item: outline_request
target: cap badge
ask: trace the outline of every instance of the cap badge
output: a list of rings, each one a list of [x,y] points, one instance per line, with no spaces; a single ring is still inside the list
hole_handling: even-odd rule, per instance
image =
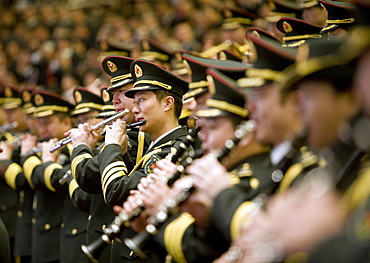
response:
[[[134,67],[134,70],[136,78],[139,78],[143,76],[143,72],[141,67],[140,66],[136,64]]]
[[[82,99],[82,96],[80,92],[79,91],[75,91],[74,95],[76,102],[77,103],[81,103]]]
[[[10,87],[7,86],[7,88],[6,86],[4,92],[5,96],[9,98],[10,97],[12,97],[13,93]]]
[[[192,73],[191,67],[190,66],[187,60],[183,60],[183,62],[185,69],[187,69],[189,75],[193,74]]]
[[[110,101],[110,97],[109,93],[105,90],[103,90],[102,97],[103,97],[103,101],[106,102]]]
[[[219,54],[219,59],[222,60],[227,60],[227,57],[225,52],[223,51],[222,50]]]
[[[35,103],[38,107],[39,106],[44,104],[44,99],[41,94],[36,94],[34,98]]]
[[[31,98],[31,96],[30,92],[26,91],[25,90],[22,94],[22,98],[24,102],[30,102]]]
[[[216,92],[214,80],[212,76],[211,75],[207,75],[206,79],[207,78],[209,92],[212,94],[215,94]]]
[[[291,25],[285,21],[283,23],[283,28],[286,33],[292,32],[293,30]]]
[[[229,9],[225,9],[227,10],[224,10],[224,17],[229,18],[230,18],[234,15],[232,13]]]
[[[150,46],[148,41],[147,40],[143,40],[142,42],[142,46],[143,50],[147,51],[150,50]]]
[[[117,71],[118,69],[116,65],[112,62],[111,61],[107,61],[107,65],[111,73],[112,72],[113,73]]]

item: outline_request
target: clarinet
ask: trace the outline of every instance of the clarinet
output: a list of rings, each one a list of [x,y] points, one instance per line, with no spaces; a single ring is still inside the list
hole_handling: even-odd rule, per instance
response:
[[[143,203],[139,200],[136,207],[132,213],[127,213],[123,211],[117,215],[111,224],[104,230],[104,234],[97,240],[87,245],[81,245],[81,248],[88,257],[92,262],[97,262],[96,258],[97,258],[106,246],[111,244],[115,237],[118,237],[122,231],[124,226],[128,227],[131,221],[140,214],[143,208]],[[199,132],[199,127],[195,127],[189,131],[189,133],[183,141],[176,148],[174,147],[172,148],[170,153],[165,158],[175,163],[184,153],[188,148],[195,140]],[[177,173],[181,175],[183,172],[178,169]],[[188,162],[189,160],[187,157],[186,159]],[[185,165],[185,163],[182,164]]]
[[[90,131],[92,131],[96,130],[105,125],[119,118],[128,113],[129,113],[129,110],[127,109],[125,110],[120,112],[102,121],[97,124],[90,127]],[[72,142],[72,138],[69,136],[68,136],[64,138],[55,143],[52,149],[50,149],[50,152],[53,152],[58,149]]]
[[[145,259],[146,255],[143,251],[143,249],[148,242],[158,233],[158,229],[164,224],[169,217],[170,213],[178,211],[179,206],[184,203],[194,190],[192,181],[190,178],[186,178],[180,186],[184,189],[178,196],[173,199],[166,200],[163,204],[159,206],[159,212],[155,216],[148,219],[148,224],[145,229],[145,230],[133,237],[124,239],[124,243],[141,258]],[[237,128],[234,134],[234,138],[226,141],[223,149],[219,149],[214,151],[210,154],[215,156],[220,163],[224,162],[229,154],[235,147],[240,141],[241,139],[254,130],[255,124],[253,120],[249,120],[241,123]],[[173,184],[179,177],[175,178],[177,173],[169,180]],[[191,160],[189,164],[193,161]]]

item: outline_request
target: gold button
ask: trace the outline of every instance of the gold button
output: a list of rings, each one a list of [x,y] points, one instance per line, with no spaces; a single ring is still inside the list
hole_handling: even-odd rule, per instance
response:
[[[64,223],[61,223],[61,228],[64,228]]]
[[[1,205],[0,208],[2,211],[6,211],[7,210],[7,206],[5,205]]]
[[[102,225],[102,230],[105,230],[106,226],[107,225]]]
[[[76,235],[78,231],[76,230],[78,229],[74,229],[70,232],[74,235]]]
[[[134,251],[131,251],[130,253],[130,257],[133,255]]]
[[[91,215],[89,215],[88,220],[91,220]]]
[[[17,215],[18,217],[22,217],[23,214],[22,211],[18,210],[20,211],[17,211]]]
[[[36,219],[34,218],[33,217],[31,221],[33,225],[34,224],[36,223]]]
[[[51,228],[50,224],[45,224],[44,227],[45,230],[49,230]]]

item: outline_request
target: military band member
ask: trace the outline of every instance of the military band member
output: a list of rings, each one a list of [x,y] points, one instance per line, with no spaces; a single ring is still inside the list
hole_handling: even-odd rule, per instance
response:
[[[328,39],[344,39],[348,34],[347,29],[355,25],[356,21],[355,22],[356,14],[357,10],[355,5],[349,2],[341,2],[326,0],[320,0],[320,2],[327,11],[328,15],[325,27],[321,31],[322,34],[328,34]]]
[[[283,49],[278,41],[274,41],[270,38],[253,35],[249,35],[255,46],[257,53],[257,60],[254,64],[254,67],[246,70],[246,77],[238,81],[239,86],[245,88],[249,93],[248,109],[251,111],[251,118],[256,122],[255,135],[256,140],[261,143],[272,146],[270,154],[271,163],[275,167],[273,172],[262,176],[269,177],[273,183],[272,187],[268,187],[261,191],[270,194],[275,192],[277,187],[280,192],[290,186],[297,176],[317,163],[307,162],[306,167],[299,164],[302,160],[301,144],[296,145],[291,141],[295,136],[299,136],[302,128],[302,124],[296,111],[294,95],[283,100],[280,94],[279,89],[273,82],[279,72],[294,62],[295,56],[294,50],[289,50]],[[239,235],[239,231],[247,218],[251,203],[247,192],[237,191],[227,188],[214,197],[214,203],[210,212],[211,220],[225,237],[230,241],[234,240]],[[214,188],[215,182],[210,181],[206,184],[197,184],[197,186],[204,191]],[[194,163],[194,173],[207,163],[200,163],[197,167]],[[218,216],[221,214],[225,215],[221,218]]]
[[[209,220],[208,212],[212,203],[204,200],[210,200],[207,193],[202,192],[193,193],[183,209],[194,215],[194,219],[187,213],[177,214],[168,220],[155,238],[167,251],[176,262],[210,262],[226,248],[228,242]],[[209,87],[212,97],[206,101],[207,107],[195,113],[198,118],[204,118],[204,124],[200,137],[202,141],[202,146],[206,154],[225,147],[226,140],[233,138],[236,128],[243,120],[247,120],[249,112],[244,107],[246,101],[242,92],[233,80],[216,70],[206,70],[207,78],[210,82]],[[212,166],[197,167],[197,174],[211,173],[214,181],[218,181],[214,174],[227,169],[230,172],[226,182],[218,184],[215,188],[206,190],[216,193],[235,184],[246,192],[259,191],[259,187],[265,187],[272,180],[267,176],[271,171],[271,167],[267,148],[253,140],[253,134],[248,134],[225,162],[226,168],[220,165]],[[155,214],[159,206],[167,198],[173,195],[161,181],[159,177],[174,173],[174,165],[166,161],[161,161],[151,177],[155,179],[155,183],[147,185],[144,190],[140,185],[139,189],[143,189],[140,197],[149,211]],[[157,198],[158,194],[162,198]]]
[[[299,19],[287,17],[283,17],[277,21],[276,25],[279,31],[285,35],[283,38],[283,42],[282,47],[298,47],[303,44],[307,41],[311,39],[321,39],[322,35],[320,34],[322,27],[317,26],[304,21]]]
[[[1,142],[2,153],[0,153],[1,159],[1,177],[0,188],[2,193],[1,198],[1,203],[0,216],[7,228],[10,239],[12,257],[15,252],[15,243],[17,220],[17,208],[19,208],[19,201],[23,201],[23,196],[19,191],[27,187],[27,183],[24,179],[20,165],[20,146],[23,133],[27,131],[28,128],[25,116],[22,111],[23,102],[18,88],[11,86],[1,86],[2,102],[2,106],[8,124],[16,124],[10,131],[3,134],[6,140]],[[17,246],[16,255],[24,254],[17,249],[23,249]],[[27,250],[27,241],[25,243],[25,250]],[[26,234],[24,240],[27,240],[27,234]]]
[[[35,117],[37,118],[40,137],[45,138],[56,138],[42,144],[42,154],[41,159],[35,155],[23,157],[22,162],[25,176],[31,187],[35,189],[35,195],[33,207],[34,211],[33,226],[32,251],[32,262],[48,262],[59,261],[63,262],[80,261],[86,261],[85,256],[79,248],[86,237],[86,227],[88,214],[78,210],[74,207],[68,195],[68,186],[59,182],[70,168],[69,163],[69,153],[68,146],[58,151],[50,152],[56,140],[64,138],[64,133],[72,127],[72,121],[70,117],[70,113],[75,106],[63,100],[58,94],[42,91],[34,91],[32,94],[32,102],[35,107]],[[30,149],[35,145],[35,137],[24,137],[28,140]]]
[[[93,194],[90,210],[90,217],[88,227],[88,237],[87,242],[90,243],[99,238],[103,233],[104,228],[114,219],[114,213],[111,207],[105,203],[101,182],[101,178],[99,168],[99,154],[101,149],[94,149],[89,141],[95,141],[90,134],[90,132],[79,125],[79,130],[75,129],[69,133],[73,140],[74,148],[72,154],[72,174],[81,188],[87,192]],[[128,98],[124,95],[125,91],[132,89],[133,79],[130,72],[130,65],[134,60],[128,57],[112,56],[108,56],[103,60],[102,64],[104,71],[112,77],[110,87],[101,90],[101,96],[104,101],[103,111],[97,116],[103,118],[112,116],[117,113],[128,109],[129,113],[120,118],[127,123],[131,123],[135,121],[132,111],[133,103],[132,99]],[[128,131],[129,139],[129,152],[124,156],[125,162],[131,170],[134,166],[138,158],[139,160],[149,146],[150,140],[146,134],[139,132],[138,128],[134,128]],[[119,262],[124,259],[132,259],[135,257],[127,247],[123,243],[115,242],[111,256],[110,247],[106,248],[103,253],[99,256],[99,261],[104,262]],[[124,235],[130,235],[130,229],[126,229]]]
[[[23,170],[19,161],[13,161],[20,159],[20,156],[13,156],[18,153],[18,155],[22,153],[22,151],[18,151],[14,152],[11,150],[15,147],[18,148],[22,137],[21,135],[16,141],[20,141],[16,145],[12,144],[5,147],[3,144],[4,149],[2,156],[1,166],[3,167],[4,172],[3,176],[8,185],[19,192],[19,199],[17,215],[14,250],[14,254],[16,258],[19,257],[20,262],[31,262],[31,245],[32,233],[31,222],[33,213],[32,206],[34,195],[34,190],[29,185],[24,176]],[[20,97],[23,101],[22,110],[29,128],[29,133],[36,135],[38,134],[36,121],[33,115],[35,109],[31,102],[31,94],[34,89],[24,88],[20,93]],[[5,156],[7,151],[9,155]]]

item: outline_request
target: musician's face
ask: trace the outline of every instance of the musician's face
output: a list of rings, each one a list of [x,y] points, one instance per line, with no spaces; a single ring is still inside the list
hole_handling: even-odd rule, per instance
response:
[[[4,110],[4,111],[6,115],[7,122],[10,123],[17,122],[18,124],[18,125],[15,129],[14,127],[14,131],[20,131],[25,129],[26,124],[25,117],[22,112],[22,108],[21,107],[17,107],[17,108],[9,110]]]
[[[200,138],[202,142],[201,147],[205,150],[205,154],[211,152],[217,149],[224,149],[225,141],[234,137],[235,128],[230,120],[226,117],[217,117],[215,118],[201,118],[201,129]]]
[[[91,126],[94,125],[100,122],[102,120],[95,117],[100,113],[98,111],[94,110],[89,112],[77,115],[76,120],[77,124],[81,124],[88,123],[90,127]]]
[[[133,104],[133,99],[129,98],[128,97],[124,95],[126,91],[130,90],[132,88],[133,84],[129,83],[131,84],[124,85],[123,87],[117,88],[112,90],[113,99],[112,100],[115,110],[118,112],[122,111],[126,109],[130,110],[130,112],[129,113],[124,115],[121,119],[127,123],[133,123],[135,118],[132,112]]]
[[[136,121],[146,120],[146,124],[140,126],[140,130],[147,133],[151,136],[152,140],[154,140],[163,134],[164,130],[168,131],[166,127],[169,120],[169,115],[173,115],[174,100],[172,96],[168,96],[159,101],[158,100],[156,94],[152,91],[141,91],[135,93],[134,102],[133,112],[135,115]]]
[[[51,115],[45,117],[37,118],[38,128],[40,139],[53,138],[61,139],[65,137],[64,134],[66,132],[70,129],[72,128],[71,119],[68,117],[61,119],[57,116],[55,115]]]
[[[299,108],[302,120],[307,129],[309,142],[311,146],[317,149],[321,149],[332,145],[334,141],[338,139],[338,133],[345,121],[355,114],[358,108],[357,108],[354,94],[350,92],[339,93],[335,91],[334,87],[330,82],[319,80],[306,80],[298,85],[299,91]]]
[[[273,85],[272,85],[266,85],[261,87],[252,89],[248,103],[248,107],[251,113],[251,118],[256,122],[256,139],[261,143],[272,144],[274,145],[280,143],[285,140],[288,134],[296,131],[300,126],[299,116],[294,99],[291,95],[283,104],[279,88]]]

